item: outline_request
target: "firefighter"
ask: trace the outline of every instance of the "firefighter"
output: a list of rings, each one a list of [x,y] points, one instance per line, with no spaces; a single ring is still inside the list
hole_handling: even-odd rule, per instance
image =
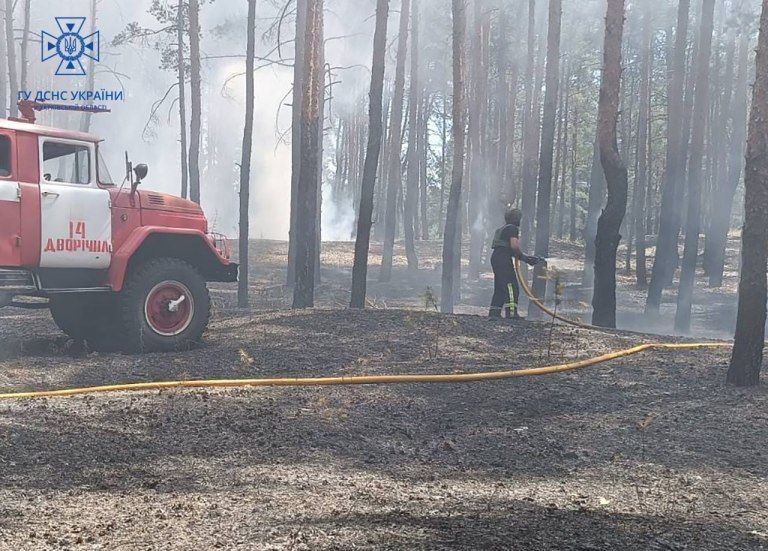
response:
[[[494,274],[494,292],[488,317],[495,318],[501,318],[503,309],[507,318],[521,319],[518,313],[519,287],[512,260],[516,258],[532,266],[540,263],[542,259],[524,254],[520,248],[519,235],[522,212],[518,209],[508,208],[505,213],[505,225],[496,230],[492,245],[491,263]],[[513,297],[509,296],[511,287]]]

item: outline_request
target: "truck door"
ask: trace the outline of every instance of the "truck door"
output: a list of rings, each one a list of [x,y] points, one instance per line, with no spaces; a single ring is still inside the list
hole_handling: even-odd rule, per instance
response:
[[[0,267],[11,267],[20,266],[21,256],[20,238],[21,234],[20,221],[21,204],[20,199],[20,190],[18,182],[14,176],[15,172],[15,146],[12,133],[0,130]]]
[[[110,194],[106,189],[101,189],[97,184],[95,164],[96,160],[94,143],[44,137],[40,137],[40,143],[41,242],[40,268],[75,268],[104,269],[109,267],[112,249]]]

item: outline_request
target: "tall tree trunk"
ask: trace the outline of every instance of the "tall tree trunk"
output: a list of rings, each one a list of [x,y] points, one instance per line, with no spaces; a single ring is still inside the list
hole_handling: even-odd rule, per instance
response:
[[[95,63],[93,59],[89,57],[88,61],[87,82],[87,90],[92,91],[94,90],[95,80]],[[89,110],[81,114],[80,127],[80,131],[85,132],[89,132],[90,130],[92,114]],[[97,0],[91,0],[90,13],[90,32],[93,33],[96,28],[97,4]]]
[[[680,333],[688,333],[690,329],[692,300],[698,254],[700,226],[702,182],[703,178],[702,167],[704,151],[706,125],[709,115],[710,100],[709,81],[715,0],[703,0],[701,21],[700,42],[696,64],[696,76],[693,121],[688,181],[688,194],[686,222],[685,244],[675,320],[675,330]]]
[[[14,0],[6,0],[5,5],[5,24],[8,72],[10,95],[10,109],[9,113],[12,118],[18,116],[18,108],[17,104],[18,98],[18,84],[16,62],[16,51],[13,26],[13,18]]]
[[[560,146],[560,155],[561,159],[560,166],[560,181],[559,192],[555,197],[557,217],[557,235],[558,239],[563,239],[564,231],[564,210],[567,181],[567,170],[568,166],[567,159],[567,153],[569,145],[569,132],[570,88],[570,62],[568,68],[564,70],[564,76],[562,85],[563,93],[562,112],[560,116],[562,123],[563,132],[562,142]]]
[[[297,192],[296,253],[296,261],[293,303],[293,308],[306,308],[314,306],[314,294],[318,239],[317,224],[319,201],[319,182],[318,173],[321,162],[321,144],[322,104],[324,100],[323,33],[323,0],[307,0],[302,83],[301,122],[301,166]]]
[[[537,204],[536,213],[536,232],[535,255],[542,258],[549,257],[551,192],[553,173],[554,140],[556,127],[559,79],[560,38],[561,30],[562,0],[549,0],[546,69],[546,87],[544,103]],[[536,296],[543,300],[546,287],[546,264],[540,263],[535,266],[533,273],[533,291]]]
[[[412,0],[411,11],[411,38],[409,106],[406,191],[403,220],[404,236],[408,270],[418,270],[418,259],[415,247],[415,234],[414,225],[417,215],[418,190],[420,174],[420,164],[418,143],[420,139],[421,86],[419,76],[419,7],[418,0]]]
[[[578,174],[577,165],[577,161],[579,146],[579,114],[578,109],[575,109],[573,115],[573,135],[571,155],[571,182],[569,212],[569,237],[570,241],[577,241],[577,211],[576,207],[577,199]]]
[[[26,91],[28,84],[28,51],[30,27],[30,20],[31,0],[24,0],[24,17],[23,32],[20,50],[20,89]]]
[[[240,269],[238,285],[238,307],[243,308],[249,308],[249,221],[250,189],[250,175],[253,129],[254,107],[254,68],[255,46],[255,22],[256,0],[248,0],[246,57],[245,78],[246,82],[245,97],[245,118],[242,145],[240,169],[239,248],[239,255]]]
[[[626,209],[628,181],[627,171],[618,149],[616,129],[618,120],[621,85],[621,55],[624,20],[624,0],[608,0],[605,22],[605,36],[603,52],[603,71],[598,112],[598,133],[600,157],[607,185],[607,203],[599,219],[596,238],[595,269],[595,286],[593,298],[593,312],[592,323],[597,326],[616,327],[616,253],[621,237],[619,233]]]
[[[303,65],[305,52],[305,35],[307,12],[307,0],[296,0],[296,27],[294,45],[293,85],[292,89],[291,166],[291,193],[289,223],[288,261],[287,272],[287,285],[293,287],[296,277],[296,256],[298,197],[298,188],[302,165],[301,135],[302,92],[304,69]]]
[[[317,180],[316,190],[317,196],[317,200],[315,222],[315,238],[316,242],[315,253],[315,260],[314,281],[316,286],[321,285],[321,261],[322,239],[321,223],[322,217],[322,200],[323,168],[325,125],[325,78],[331,83],[330,69],[325,62],[324,39],[324,34],[321,26],[321,32],[320,41],[321,47],[318,53],[318,65],[321,71],[320,80],[319,116],[318,133],[318,161],[315,172]]]
[[[372,240],[382,240],[384,231],[384,217],[386,182],[386,170],[388,166],[389,151],[388,142],[388,122],[390,110],[391,99],[391,94],[386,94],[386,80],[385,87],[383,112],[382,129],[382,144],[377,171],[377,179],[380,183],[376,190],[374,205],[374,221],[372,231]]]
[[[523,157],[521,205],[523,216],[520,229],[521,239],[524,249],[530,244],[534,226],[534,212],[536,201],[536,185],[538,165],[539,145],[537,126],[538,126],[538,105],[536,105],[535,81],[536,15],[536,0],[528,0],[528,21],[526,67],[525,72],[525,93],[523,137]]]
[[[684,180],[684,155],[683,138],[685,66],[690,4],[690,0],[679,0],[674,50],[668,95],[668,111],[666,169],[663,184],[659,220],[659,229],[651,279],[646,304],[646,314],[655,315],[659,312],[663,288],[671,278],[676,263],[680,217],[676,202],[677,191]]]
[[[606,187],[605,176],[600,163],[599,138],[600,133],[596,132],[593,150],[589,187],[587,211],[584,230],[585,250],[585,257],[582,281],[582,288],[591,288],[594,284],[595,239],[597,232],[598,219],[605,201]]]
[[[419,129],[419,136],[417,152],[417,157],[420,162],[419,176],[420,194],[421,239],[425,241],[429,239],[428,212],[428,161],[427,156],[429,152],[429,128],[428,126],[429,114],[432,108],[432,102],[430,98],[425,95],[420,112]]]
[[[482,261],[487,222],[488,192],[488,155],[485,129],[487,116],[487,82],[488,78],[487,51],[489,46],[488,17],[487,5],[481,0],[474,0],[473,35],[470,55],[472,59],[469,86],[472,91],[473,101],[468,105],[469,117],[469,138],[471,151],[469,189],[469,204],[468,227],[470,238],[468,277],[474,281],[478,280]]]
[[[372,221],[376,174],[380,155],[383,131],[382,124],[382,103],[385,63],[388,11],[389,13],[389,0],[377,0],[376,19],[373,48],[372,72],[369,96],[369,128],[362,182],[353,267],[350,308],[365,308],[368,259]]]
[[[509,56],[509,37],[510,7],[502,3],[498,16],[496,47],[496,64],[498,74],[495,93],[495,125],[493,129],[497,145],[494,169],[494,182],[489,193],[489,201],[488,216],[491,221],[503,220],[503,214],[507,203],[513,201],[514,193],[508,174],[508,169],[510,157],[509,150],[510,136],[514,137],[514,104],[512,98],[515,92],[517,75],[516,66],[510,67]]]
[[[693,112],[695,93],[695,85],[696,79],[695,68],[699,45],[698,34],[699,29],[696,29],[687,67],[687,73],[684,97],[684,119],[682,133],[681,155],[679,159],[681,179],[678,186],[676,186],[675,205],[676,224],[675,231],[679,237],[686,223],[685,218],[687,213],[684,201],[687,193],[688,170],[690,147],[691,130],[693,122]],[[681,260],[677,244],[670,258],[672,267],[664,284],[666,287],[674,284],[674,273]]]
[[[644,202],[648,183],[648,149],[650,120],[651,64],[653,33],[651,5],[645,8],[642,16],[643,20],[642,43],[640,57],[641,61],[640,66],[641,75],[637,139],[637,171],[633,191],[633,211],[632,215],[635,231],[636,267],[636,284],[639,289],[646,289],[647,281]]]
[[[387,282],[391,280],[394,246],[397,227],[397,204],[398,196],[402,190],[402,168],[401,161],[404,87],[408,31],[408,23],[410,7],[410,0],[402,0],[400,14],[397,56],[394,89],[394,94],[390,124],[389,139],[391,156],[387,173],[387,188],[385,214],[385,226],[382,261],[379,277],[380,282]]]
[[[445,198],[447,187],[447,168],[448,146],[448,127],[447,122],[448,118],[447,105],[447,91],[442,99],[441,106],[441,146],[440,193],[439,214],[438,223],[442,221],[445,213]],[[440,237],[443,237],[443,231],[439,231]]]
[[[453,138],[453,161],[451,186],[448,201],[445,228],[443,238],[441,292],[441,312],[446,313],[453,313],[454,305],[454,287],[456,283],[456,260],[460,258],[462,183],[464,170],[465,138],[464,87],[465,67],[462,55],[465,45],[466,21],[465,0],[452,0],[453,27],[452,31],[453,69],[453,124],[452,128]]]
[[[189,0],[189,27],[190,49],[190,85],[191,107],[189,158],[189,173],[190,199],[199,204],[201,197],[200,180],[200,152],[201,130],[201,82],[200,49],[199,0]]]
[[[728,230],[729,230],[735,192],[741,179],[746,129],[748,89],[749,33],[744,31],[740,39],[736,77],[730,116],[732,129],[728,149],[728,165],[727,175],[724,181],[719,182],[715,190],[713,202],[718,208],[713,209],[707,239],[710,250],[709,261],[709,286],[720,287],[723,281],[723,277]]]
[[[632,161],[630,157],[632,149],[632,134],[633,116],[636,91],[634,88],[635,79],[632,77],[624,88],[620,105],[621,121],[621,128],[620,141],[622,145],[621,154],[624,165],[629,167],[630,163],[634,161],[634,172],[637,173],[637,157]],[[631,261],[632,249],[634,241],[634,227],[632,217],[632,213],[634,209],[634,203],[628,207],[629,217],[625,214],[620,231],[622,236],[627,235],[625,247],[625,273],[631,274]]]
[[[185,27],[184,6],[184,0],[178,0],[177,9],[177,72],[177,76],[179,92],[178,104],[179,112],[180,146],[181,186],[181,197],[186,199],[188,195],[189,175],[187,151],[186,104],[186,67],[184,53],[184,31]]]
[[[767,288],[766,273],[768,258],[768,0],[763,0],[756,60],[756,79],[753,88],[747,147],[745,179],[745,217],[742,235],[742,268],[739,289],[737,322],[734,345],[727,377],[728,383],[743,386],[753,386],[759,383],[765,336]]]

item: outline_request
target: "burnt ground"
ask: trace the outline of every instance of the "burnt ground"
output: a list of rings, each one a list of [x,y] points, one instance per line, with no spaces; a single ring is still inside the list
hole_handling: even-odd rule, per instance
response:
[[[481,383],[347,387],[156,391],[0,403],[0,549],[317,549],[386,548],[562,550],[682,550],[765,549],[768,545],[768,391],[725,387],[726,350],[682,352],[652,352],[587,369],[552,376]],[[45,313],[0,310],[0,387],[3,391],[170,379],[385,373],[441,373],[512,369],[574,359],[661,338],[648,334],[591,331],[537,322],[492,322],[480,316],[489,298],[490,278],[464,287],[463,315],[439,316],[424,308],[439,282],[438,245],[426,243],[421,249],[423,268],[416,276],[398,267],[393,284],[372,283],[370,311],[344,311],[352,248],[344,243],[327,245],[317,310],[289,312],[287,291],[282,287],[284,243],[256,242],[251,313],[233,309],[234,289],[222,285],[214,290],[216,313],[204,345],[189,351],[139,356],[89,353],[64,339]],[[706,337],[727,333],[733,302],[733,271],[723,291],[698,290],[693,331]],[[621,276],[621,319],[632,325],[642,304],[628,277]],[[574,282],[579,250],[561,243],[555,248],[566,284]],[[561,308],[574,312],[584,307],[571,287]],[[669,296],[663,313],[674,307]]]

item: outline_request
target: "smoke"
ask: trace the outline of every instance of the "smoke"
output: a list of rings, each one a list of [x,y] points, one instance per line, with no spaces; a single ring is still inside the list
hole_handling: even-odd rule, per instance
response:
[[[110,102],[111,113],[92,116],[91,132],[104,138],[101,149],[114,180],[121,181],[125,174],[125,151],[134,163],[147,163],[150,173],[141,188],[180,195],[181,171],[176,74],[160,68],[161,56],[152,43],[111,46],[111,40],[133,20],[146,29],[161,27],[148,11],[152,0],[99,2],[96,28],[101,34],[102,59],[95,75],[95,89],[125,90],[124,102]],[[201,7],[201,36],[203,82],[201,160],[201,203],[213,229],[230,236],[237,235],[239,202],[239,173],[244,115],[244,85],[245,3],[219,2]],[[251,195],[250,214],[251,234],[254,238],[287,239],[289,226],[291,166],[291,113],[293,20],[287,19],[282,26],[284,64],[263,66],[255,72],[255,108],[251,174]],[[344,3],[343,18],[334,2],[326,8],[326,61],[331,70],[327,91],[326,114],[330,117],[356,103],[367,93],[371,48],[373,1]],[[352,234],[354,219],[351,197],[334,197],[324,185],[322,230],[324,239],[348,240]],[[54,66],[41,62],[32,42],[30,46],[30,90],[83,89],[86,77],[54,77]],[[70,0],[65,15],[41,9],[42,4],[32,2],[31,29],[35,34],[43,30],[56,31],[55,15],[89,17],[91,0]],[[257,16],[257,56],[276,60],[275,36],[265,34],[280,9],[266,2],[259,2]],[[77,130],[81,115],[61,112],[42,112],[39,123]],[[332,139],[333,125],[326,123],[326,174],[336,171],[328,142]],[[147,123],[154,104],[167,93],[166,100],[156,112],[154,120]],[[189,125],[189,90],[187,86],[187,121]]]
[[[336,197],[334,198],[329,185],[324,185],[322,193],[323,199],[323,215],[321,221],[321,227],[322,239],[326,241],[348,241],[352,240],[355,221],[355,213],[352,204],[352,199],[348,197]]]

